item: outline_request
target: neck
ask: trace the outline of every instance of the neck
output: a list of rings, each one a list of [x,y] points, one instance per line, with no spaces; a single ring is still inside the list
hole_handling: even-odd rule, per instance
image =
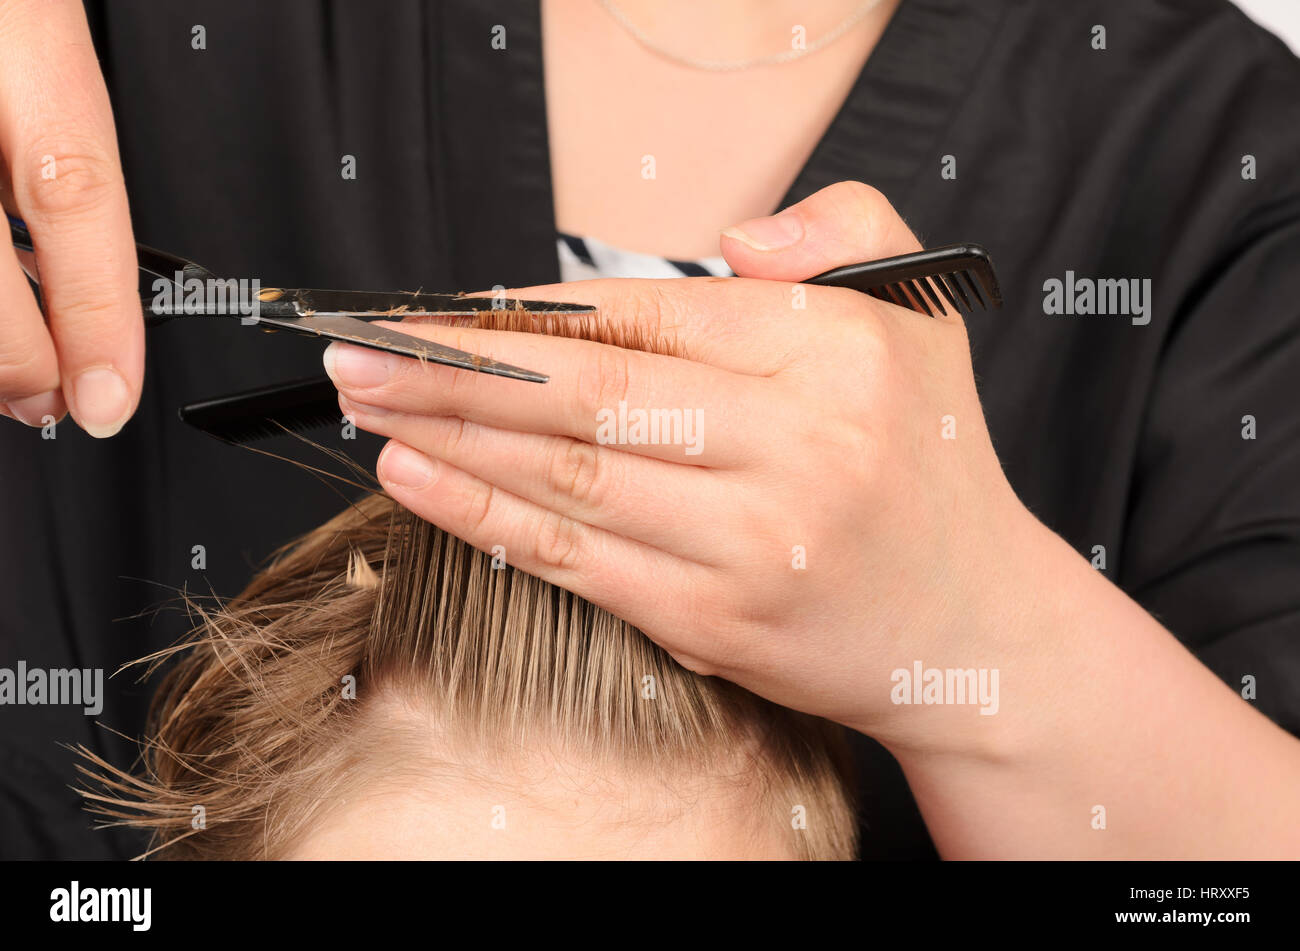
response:
[[[667,47],[682,56],[718,60],[740,60],[768,55],[790,49],[798,28],[808,45],[839,25],[859,9],[864,0],[820,0],[815,5],[802,0],[614,0],[614,5],[650,39]],[[892,14],[900,0],[881,0],[855,28],[880,27]]]

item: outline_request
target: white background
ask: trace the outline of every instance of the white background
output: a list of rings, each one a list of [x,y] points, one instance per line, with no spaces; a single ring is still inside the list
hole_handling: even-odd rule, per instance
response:
[[[1289,43],[1293,51],[1300,55],[1300,0],[1236,0],[1237,4],[1257,22]]]

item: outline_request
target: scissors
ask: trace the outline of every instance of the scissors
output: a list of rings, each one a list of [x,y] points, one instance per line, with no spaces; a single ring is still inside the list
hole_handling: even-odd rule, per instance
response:
[[[408,316],[458,318],[495,310],[521,310],[530,314],[574,316],[595,314],[596,308],[580,304],[442,294],[297,288],[262,288],[259,282],[225,280],[194,262],[137,243],[140,297],[147,327],[184,317],[213,316],[239,320],[243,324],[340,341],[463,369],[529,382],[546,383],[549,376],[372,324],[373,320]],[[19,252],[34,252],[33,238],[22,220],[6,213],[14,246]],[[34,262],[19,254],[20,263],[31,282],[40,286]]]

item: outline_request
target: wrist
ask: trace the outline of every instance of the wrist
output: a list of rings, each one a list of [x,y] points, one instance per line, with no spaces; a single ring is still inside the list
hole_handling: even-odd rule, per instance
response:
[[[880,741],[902,763],[939,757],[1001,766],[1030,762],[1050,752],[1067,712],[1059,701],[1069,692],[1067,680],[1085,669],[1090,636],[1099,620],[1089,616],[1089,607],[1105,601],[1103,588],[1122,595],[1079,555],[1017,502],[1019,511],[1002,514],[997,535],[985,534],[979,569],[966,586],[967,596],[951,599],[937,636],[927,637],[907,664],[890,665],[890,703],[884,710],[850,726]]]

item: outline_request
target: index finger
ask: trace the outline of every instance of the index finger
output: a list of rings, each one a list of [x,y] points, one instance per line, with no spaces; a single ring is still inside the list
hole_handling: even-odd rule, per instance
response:
[[[57,354],[62,388],[73,418],[91,435],[108,436],[118,431],[136,407],[143,373],[144,335],[133,235],[108,96],[96,58],[82,4],[76,0],[53,0],[43,4],[8,4],[0,21],[7,53],[0,61],[0,144],[12,177],[12,200],[33,236],[48,323]]]
[[[325,351],[324,364],[332,380],[349,402],[365,407],[365,417],[390,412],[456,418],[502,430],[572,438],[650,457],[714,468],[730,468],[747,463],[757,442],[753,437],[754,425],[771,426],[771,419],[753,420],[745,410],[761,403],[755,392],[769,381],[666,355],[626,349],[583,339],[567,339],[536,334],[403,323],[402,331],[460,349],[517,365],[544,369],[551,378],[544,384],[520,382],[335,342]],[[698,437],[707,429],[707,442]]]
[[[796,341],[826,325],[815,308],[807,308],[808,295],[825,291],[801,285],[735,278],[703,277],[664,279],[601,279],[506,290],[508,298],[593,305],[596,316],[548,317],[536,323],[536,331],[596,340],[628,349],[675,355],[737,373],[766,377],[780,371],[799,348]],[[488,331],[520,329],[521,315],[509,309],[482,313],[475,324]],[[419,318],[408,318],[403,327],[424,322]],[[493,291],[469,296],[492,296]]]

